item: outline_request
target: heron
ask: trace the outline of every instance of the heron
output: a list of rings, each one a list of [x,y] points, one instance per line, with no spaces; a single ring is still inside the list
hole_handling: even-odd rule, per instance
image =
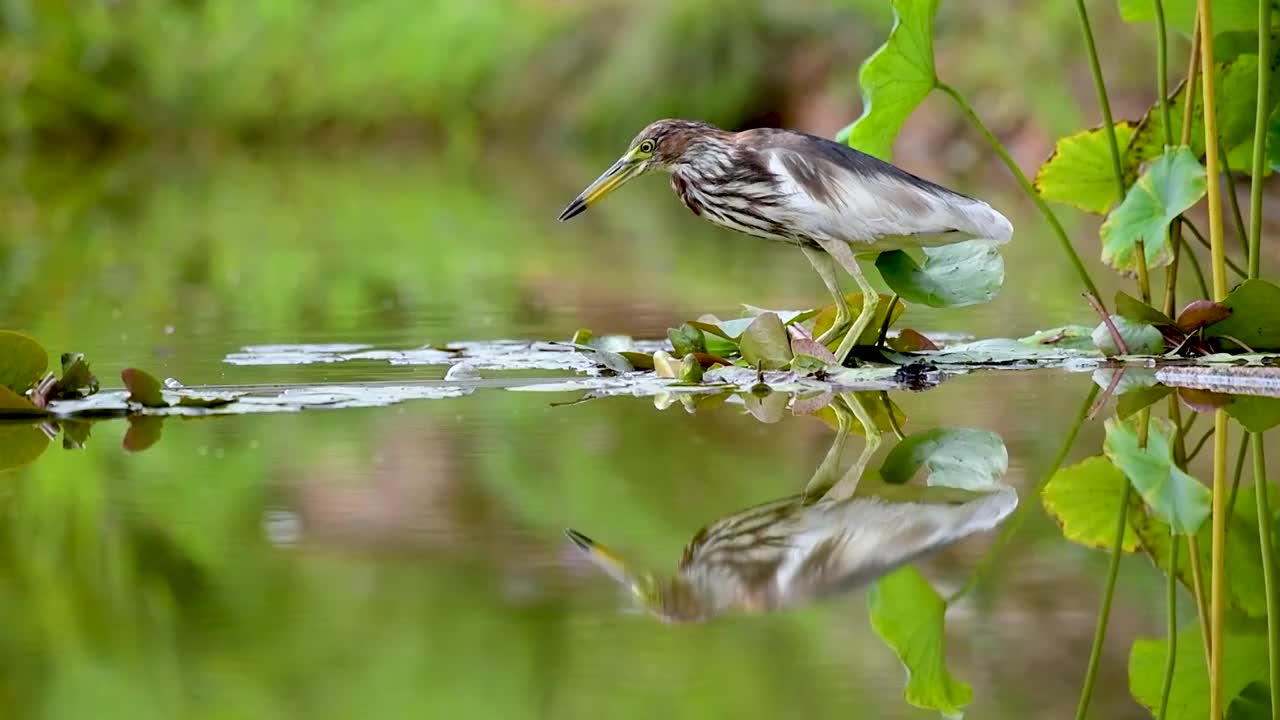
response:
[[[834,355],[841,365],[874,316],[880,297],[859,266],[858,256],[899,249],[934,247],[976,239],[1003,245],[1012,237],[1012,223],[987,203],[939,185],[843,144],[794,130],[761,128],[730,132],[704,122],[666,118],[650,124],[634,137],[625,153],[565,207],[558,219],[569,221],[635,177],[659,171],[669,173],[675,194],[694,214],[718,226],[753,236],[799,246],[832,296],[836,310],[835,323],[816,340],[826,346],[845,333]],[[837,279],[836,265],[852,276],[862,293],[862,308],[854,319]]]
[[[731,612],[764,612],[794,607],[859,587],[899,567],[1002,523],[1019,504],[1014,488],[996,480],[986,487],[962,488],[889,484],[874,476],[863,479],[869,460],[879,446],[879,433],[856,393],[839,393],[831,404],[839,427],[828,451],[801,493],[742,510],[715,521],[698,531],[686,546],[674,576],[665,579],[629,566],[617,553],[580,532],[566,528],[566,535],[592,563],[628,589],[639,606],[666,622],[700,622]],[[842,474],[836,469],[854,419],[862,426],[866,444],[858,459]]]

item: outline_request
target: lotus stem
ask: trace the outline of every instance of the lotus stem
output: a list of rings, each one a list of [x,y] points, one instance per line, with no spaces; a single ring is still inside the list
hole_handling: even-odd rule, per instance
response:
[[[1115,584],[1117,579],[1124,535],[1127,528],[1127,519],[1130,491],[1130,484],[1126,476],[1120,505],[1115,538],[1111,551],[1107,580],[1098,616],[1084,685],[1075,718],[1081,720],[1086,718],[1100,663],[1103,643],[1109,619]]]
[[[1267,61],[1271,56],[1271,2],[1258,2],[1259,29],[1258,34],[1258,47],[1259,69],[1256,96],[1257,104],[1251,174],[1250,199],[1250,229],[1248,253],[1249,278],[1260,278],[1260,254],[1262,219],[1262,186],[1265,167],[1265,156],[1268,116],[1270,105],[1270,85],[1271,73],[1263,71],[1268,66]],[[1279,706],[1274,699],[1278,687],[1273,674],[1272,690],[1273,694],[1273,714]]]
[[[1270,696],[1273,720],[1280,718],[1280,607],[1273,555],[1275,548],[1271,535],[1272,526],[1265,466],[1265,449],[1261,432],[1250,433],[1250,443],[1253,449],[1253,473],[1255,489],[1265,596],[1267,605],[1267,617]]]
[[[1164,720],[1168,704],[1176,662],[1177,632],[1177,561],[1180,544],[1180,539],[1177,534],[1171,530],[1171,551],[1167,585],[1167,624],[1168,648],[1160,699],[1158,707],[1157,720]]]
[[[935,87],[951,97],[968,120],[980,133],[1014,176],[1023,191],[1032,201],[1047,221],[1088,293],[1096,298],[1101,304],[1101,297],[1097,288],[1056,215],[1036,190],[1002,144],[986,126],[966,99],[956,90],[940,80]]]

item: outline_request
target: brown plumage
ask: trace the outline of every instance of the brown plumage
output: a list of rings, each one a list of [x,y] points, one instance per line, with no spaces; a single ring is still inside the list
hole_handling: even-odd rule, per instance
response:
[[[659,170],[670,174],[674,192],[693,213],[717,225],[749,235],[801,246],[837,303],[837,324],[819,340],[827,344],[848,328],[836,354],[843,361],[874,312],[878,296],[858,266],[856,255],[894,249],[935,246],[976,239],[998,244],[1009,241],[1013,230],[1007,219],[985,203],[938,185],[845,145],[800,132],[765,128],[732,133],[705,123],[683,120],[661,120],[650,125],[634,138],[621,158],[567,206],[559,218],[568,221],[634,177]],[[833,261],[854,277],[863,293],[863,309],[851,327],[843,293],[836,282]]]

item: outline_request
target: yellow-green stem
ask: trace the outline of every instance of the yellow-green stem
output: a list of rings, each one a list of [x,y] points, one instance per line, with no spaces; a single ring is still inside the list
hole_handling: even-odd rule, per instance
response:
[[[1225,606],[1225,563],[1226,485],[1228,446],[1228,415],[1224,409],[1217,409],[1215,413],[1215,445],[1213,461],[1213,487],[1211,567],[1210,625],[1210,698],[1211,718],[1223,718],[1222,664],[1223,660],[1223,638]]]
[[[1278,592],[1273,556],[1275,545],[1271,535],[1272,522],[1269,504],[1265,465],[1265,450],[1262,433],[1249,433],[1253,451],[1253,475],[1255,484],[1256,506],[1260,539],[1260,546],[1267,612],[1269,669],[1272,716],[1273,720],[1280,718],[1280,600],[1277,596]]]
[[[1225,607],[1224,546],[1226,519],[1227,432],[1228,416],[1223,408],[1215,411],[1215,448],[1213,461],[1211,573],[1210,580],[1210,718],[1223,718],[1222,662],[1223,658],[1223,623]],[[1213,21],[1210,0],[1198,0],[1197,5],[1200,22],[1201,56],[1200,65],[1202,84],[1209,224],[1214,301],[1224,301],[1227,289],[1218,153],[1214,151],[1218,139],[1213,51]]]
[[[1119,147],[1115,133],[1113,117],[1087,10],[1084,0],[1076,0],[1077,13],[1085,43],[1113,168],[1113,174],[1117,189],[1117,202],[1124,199],[1127,189]],[[1136,261],[1139,289],[1143,302],[1150,304],[1151,298],[1149,275],[1144,243],[1140,238],[1136,243],[1134,256]]]
[[[1101,296],[1065,230],[1052,210],[1036,190],[1003,145],[985,125],[965,98],[955,89],[943,82],[938,82],[936,87],[952,98],[962,112],[988,143],[1013,175],[1026,195],[1030,198],[1047,221],[1088,293],[1095,297],[1101,304]]]
[[[1262,186],[1265,167],[1267,128],[1269,117],[1271,72],[1259,72],[1256,96],[1256,108],[1254,141],[1251,172],[1250,203],[1250,230],[1248,256],[1249,278],[1260,278],[1260,254],[1262,219]],[[1265,68],[1271,55],[1271,2],[1259,2],[1258,56],[1260,60],[1260,68]],[[1278,689],[1273,675],[1272,690],[1274,698]],[[1273,713],[1280,712],[1276,703],[1273,698]]]
[[[1206,667],[1210,667],[1212,639],[1210,633],[1210,618],[1209,605],[1206,594],[1200,548],[1197,535],[1187,535],[1192,573],[1193,591],[1201,633],[1202,642],[1205,658]]]
[[[1079,720],[1086,718],[1100,663],[1103,643],[1106,633],[1116,580],[1118,575],[1120,559],[1123,552],[1122,545],[1126,529],[1130,490],[1130,484],[1126,478],[1116,525],[1116,532],[1111,552],[1107,579],[1095,629],[1089,662],[1084,683],[1075,718]]]
[[[1184,219],[1181,215],[1172,226],[1174,250],[1174,257],[1166,272],[1165,313],[1172,317],[1174,312],[1180,250],[1184,248],[1189,260],[1193,262],[1204,297],[1208,297],[1208,292],[1199,263],[1192,248],[1186,244],[1182,234]],[[1188,61],[1184,91],[1184,106],[1180,139],[1180,145],[1189,145],[1194,94],[1196,87],[1196,82],[1199,52],[1198,17],[1193,20],[1192,41]],[[1162,117],[1165,127],[1165,144],[1172,144],[1172,131],[1166,91],[1161,91]],[[1165,36],[1163,20],[1163,10],[1161,0],[1155,0],[1161,37]],[[1161,78],[1166,75],[1162,71]]]
[[[1181,541],[1177,533],[1171,533],[1171,553],[1166,590],[1168,647],[1160,700],[1158,707],[1157,720],[1165,719],[1176,664],[1177,630],[1177,569],[1178,555]]]

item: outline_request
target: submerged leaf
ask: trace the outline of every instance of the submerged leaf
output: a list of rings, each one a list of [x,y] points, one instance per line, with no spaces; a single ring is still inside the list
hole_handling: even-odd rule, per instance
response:
[[[1105,214],[1120,200],[1106,129],[1098,127],[1059,138],[1053,154],[1038,170],[1034,184],[1041,196],[1047,200],[1064,203],[1095,214]],[[1119,122],[1114,125],[1117,143],[1122,152],[1127,147],[1135,131],[1133,123]]]
[[[972,490],[987,490],[997,485],[1008,469],[1008,457],[1006,448],[999,434],[985,430],[965,428],[937,428],[909,436],[895,446],[885,459],[880,470],[883,480],[890,484],[908,483],[921,467],[927,469],[929,486],[943,486]]]
[[[1107,218],[1101,228],[1103,262],[1122,272],[1137,271],[1137,263],[1134,256],[1137,241],[1143,241],[1148,269],[1152,269],[1169,264],[1172,260],[1172,250],[1168,240],[1168,228],[1173,219],[1204,197],[1206,186],[1205,170],[1191,150],[1184,146],[1167,151],[1148,168],[1129,189],[1123,202]]]
[[[46,351],[37,341],[23,334],[7,331],[0,331],[0,385],[21,395],[39,380],[47,368],[48,360]]]
[[[1107,549],[1114,544],[1116,533],[1116,522],[1127,478],[1107,457],[1093,456],[1075,465],[1058,470],[1041,491],[1042,501],[1048,513],[1061,525],[1065,538],[1088,547]],[[1132,527],[1127,524],[1121,547],[1126,552],[1135,552],[1139,546],[1139,540]]]
[[[891,160],[893,144],[906,119],[934,88],[937,82],[933,53],[933,28],[939,0],[892,0],[895,23],[885,43],[863,63],[859,73],[864,109],[860,117],[837,136],[837,140],[886,161]]]
[[[1106,423],[1105,455],[1121,469],[1152,510],[1181,534],[1195,533],[1210,514],[1212,497],[1208,489],[1196,479],[1177,467],[1173,461],[1170,438],[1173,432],[1172,423],[1166,420],[1154,418],[1149,423],[1146,447],[1140,447],[1135,422],[1109,419]]]
[[[933,248],[924,248],[925,262],[921,267],[906,251],[898,250],[881,253],[876,260],[876,266],[887,285],[904,299],[935,307],[961,307],[989,302],[997,295],[1004,281],[1004,260],[997,246],[979,239]]]
[[[945,647],[945,619],[946,605],[937,593],[913,566],[905,566],[876,581],[871,587],[868,596],[871,621],[876,632],[895,653],[906,668],[908,675],[905,697],[910,704],[923,708],[937,710],[948,715],[958,715],[973,699],[971,686],[954,678],[946,668]]]
[[[141,370],[134,368],[127,368],[121,372],[122,381],[130,393],[127,402],[140,404],[145,407],[156,408],[168,407],[168,403],[164,399],[161,392],[161,383],[151,375]]]
[[[1211,337],[1230,337],[1246,345],[1253,350],[1280,350],[1280,287],[1262,279],[1250,279],[1235,288],[1225,299],[1222,304],[1231,310],[1232,316],[1205,328],[1205,335]]]
[[[772,313],[765,313],[754,318],[743,333],[740,343],[740,351],[744,360],[752,367],[768,370],[782,369],[791,361],[792,357],[788,332],[779,317]]]

